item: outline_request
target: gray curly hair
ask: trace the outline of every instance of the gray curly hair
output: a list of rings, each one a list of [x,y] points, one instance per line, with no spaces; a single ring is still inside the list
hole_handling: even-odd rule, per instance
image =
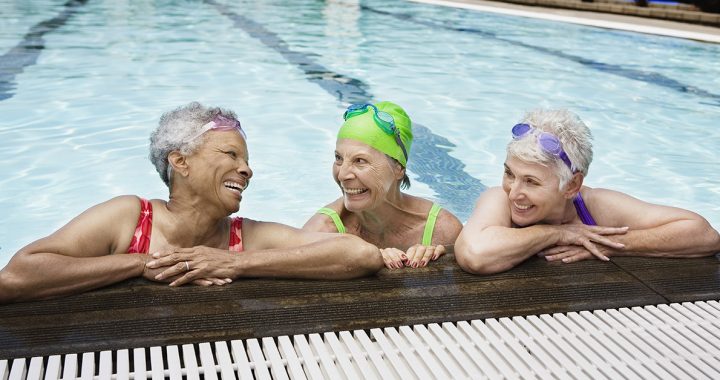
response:
[[[520,123],[526,123],[537,129],[553,134],[560,140],[563,149],[572,163],[574,170],[587,176],[590,164],[593,158],[592,141],[592,135],[590,130],[584,122],[575,114],[566,109],[551,110],[545,109],[537,109],[526,113]],[[524,161],[538,163],[554,169],[560,180],[560,191],[571,180],[573,173],[561,159],[543,150],[537,142],[536,138],[511,139],[507,146],[507,154],[514,156]]]
[[[198,102],[192,102],[163,114],[157,127],[150,136],[150,152],[149,157],[164,183],[170,188],[172,173],[172,167],[168,161],[168,155],[173,151],[178,151],[185,156],[194,152],[204,143],[206,136],[192,139],[193,136],[197,136],[203,126],[219,115],[230,119],[237,120],[236,114],[232,111],[216,107],[206,107]]]

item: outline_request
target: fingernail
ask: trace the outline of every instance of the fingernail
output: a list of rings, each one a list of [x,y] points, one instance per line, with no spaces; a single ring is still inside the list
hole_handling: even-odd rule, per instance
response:
[[[160,254],[158,253],[160,252],[156,252],[152,254],[152,257],[157,258],[158,258]]]
[[[158,280],[162,279],[163,275],[162,277],[162,274],[159,274],[155,276],[155,279],[159,279]]]
[[[563,260],[562,258],[562,262],[566,263],[570,261],[569,260],[568,258],[564,258]]]
[[[146,267],[153,267],[156,263],[156,261],[151,261],[146,263]]]

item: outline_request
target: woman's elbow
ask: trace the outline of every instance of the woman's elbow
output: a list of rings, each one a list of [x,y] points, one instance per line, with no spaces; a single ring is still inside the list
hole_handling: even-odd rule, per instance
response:
[[[709,256],[720,252],[720,233],[711,226],[708,221],[704,219],[697,220],[693,228],[694,231],[688,231],[687,236],[693,236],[692,241],[696,248],[695,254],[691,256]]]
[[[11,273],[6,270],[2,270],[0,273],[0,304],[4,304],[12,302],[19,300],[21,292],[21,284],[18,280],[18,276],[15,276]]]
[[[512,265],[505,264],[495,258],[493,254],[488,252],[483,251],[480,247],[463,244],[456,244],[455,249],[455,254],[456,260],[461,269],[469,273],[479,275],[487,275],[499,273],[511,269]]]
[[[372,244],[366,243],[367,246],[365,248],[366,252],[365,256],[366,260],[363,261],[363,276],[367,276],[376,274],[380,270],[385,267],[382,255],[379,248]]]
[[[354,278],[368,276],[374,274],[384,267],[384,263],[379,249],[374,245],[365,241],[362,239],[353,235],[347,234],[342,235],[344,239],[348,240],[348,244],[352,247],[345,263],[347,278]]]
[[[708,224],[708,230],[707,234],[708,244],[709,249],[707,254],[708,256],[720,253],[720,233]]]

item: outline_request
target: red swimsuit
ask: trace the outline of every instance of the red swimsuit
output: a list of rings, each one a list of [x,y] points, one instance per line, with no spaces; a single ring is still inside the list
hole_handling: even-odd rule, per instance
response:
[[[149,249],[152,226],[152,204],[146,199],[140,197],[141,209],[137,224],[136,229],[128,249],[128,253],[134,253],[147,254]],[[243,218],[239,217],[232,218],[229,243],[229,251],[242,252],[243,248],[241,231]]]

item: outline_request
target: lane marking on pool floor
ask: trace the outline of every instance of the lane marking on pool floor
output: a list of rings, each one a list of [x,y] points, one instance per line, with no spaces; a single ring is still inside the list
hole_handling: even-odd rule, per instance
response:
[[[36,64],[40,55],[45,50],[45,43],[44,36],[52,32],[65,25],[67,21],[79,11],[80,7],[84,6],[90,0],[69,0],[63,5],[60,13],[54,17],[40,22],[32,26],[29,30],[17,44],[5,53],[0,56],[0,101],[8,99],[15,95],[17,87],[16,76],[24,72],[25,68]]]
[[[413,121],[413,132],[415,136],[407,168],[417,176],[417,181],[425,184],[435,192],[438,201],[462,220],[469,218],[475,199],[487,188],[480,179],[475,178],[464,170],[466,165],[460,160],[448,154],[456,146],[446,138],[436,134],[429,128]],[[220,13],[233,22],[235,26],[282,56],[290,64],[304,72],[307,80],[318,85],[341,103],[352,103],[365,102],[375,98],[368,84],[359,79],[336,72],[315,61],[309,54],[295,49],[279,35],[267,28],[262,24],[246,16],[235,12],[230,6],[222,4],[214,0],[203,0],[207,4],[213,6]]]

